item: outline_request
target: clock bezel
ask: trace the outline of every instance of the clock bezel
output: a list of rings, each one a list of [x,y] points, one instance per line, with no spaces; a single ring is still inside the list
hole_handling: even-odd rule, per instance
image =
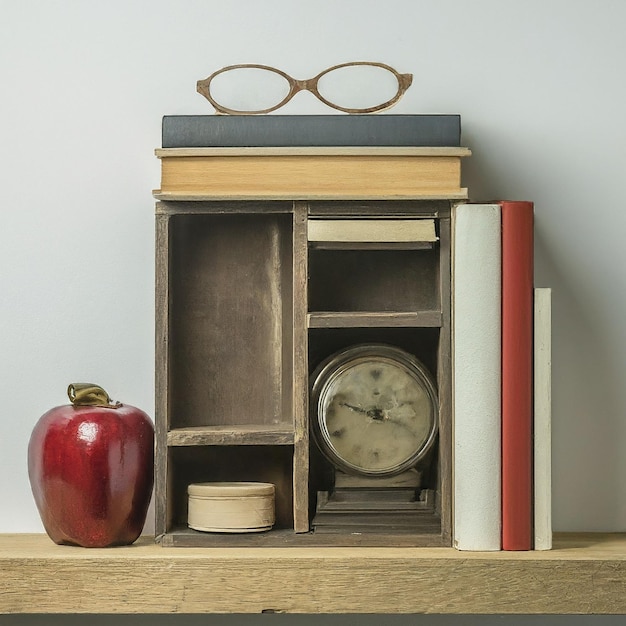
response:
[[[429,452],[436,440],[439,427],[439,406],[437,390],[433,377],[425,366],[412,354],[396,346],[378,343],[368,343],[355,345],[341,350],[331,355],[318,366],[311,376],[311,394],[310,413],[313,438],[324,457],[336,468],[348,474],[369,477],[386,477],[395,476],[414,467]],[[432,411],[432,420],[427,438],[422,445],[418,447],[410,457],[392,467],[382,469],[368,469],[356,466],[338,454],[330,440],[325,424],[325,411],[323,406],[326,393],[337,377],[359,362],[372,359],[390,363],[406,371],[427,393]]]

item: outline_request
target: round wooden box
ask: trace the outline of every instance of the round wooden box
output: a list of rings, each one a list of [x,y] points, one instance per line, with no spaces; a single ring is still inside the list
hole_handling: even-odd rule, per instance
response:
[[[188,485],[188,526],[195,530],[207,532],[240,533],[265,531],[271,529],[275,520],[275,486],[270,483],[244,482],[215,482],[213,483],[197,483]]]

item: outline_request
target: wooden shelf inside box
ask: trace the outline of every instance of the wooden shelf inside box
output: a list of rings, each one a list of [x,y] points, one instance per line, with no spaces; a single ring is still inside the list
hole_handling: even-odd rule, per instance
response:
[[[239,548],[263,547],[267,548],[324,547],[369,547],[374,548],[391,547],[438,547],[443,545],[441,537],[438,533],[427,534],[359,533],[332,533],[316,534],[315,532],[297,533],[290,529],[279,529],[256,533],[243,533],[239,534],[199,532],[184,526],[174,528],[165,535],[159,538],[159,542],[163,547],[214,548],[224,547]]]
[[[167,446],[235,445],[294,445],[294,429],[292,423],[281,423],[279,424],[259,424],[200,426],[172,429],[167,434]]]
[[[390,311],[386,312],[369,312],[365,311],[351,312],[326,312],[318,311],[307,314],[308,328],[340,328],[375,327],[392,328],[415,327],[442,327],[442,314],[440,310],[423,310],[425,311],[407,312]]]

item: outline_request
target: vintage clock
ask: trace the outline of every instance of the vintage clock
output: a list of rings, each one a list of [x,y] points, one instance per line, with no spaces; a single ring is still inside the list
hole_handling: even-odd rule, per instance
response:
[[[415,356],[395,346],[380,344],[363,344],[347,348],[326,359],[313,373],[311,383],[311,422],[313,437],[320,451],[335,470],[333,489],[318,493],[317,512],[312,525],[316,531],[335,531],[338,526],[387,530],[390,524],[414,530],[418,518],[433,512],[432,493],[422,489],[420,462],[424,460],[435,443],[438,427],[438,405],[435,385],[429,372]],[[376,514],[375,524],[367,523]]]

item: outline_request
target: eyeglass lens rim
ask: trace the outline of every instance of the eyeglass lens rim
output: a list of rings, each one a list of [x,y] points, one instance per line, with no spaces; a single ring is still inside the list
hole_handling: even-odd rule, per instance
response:
[[[218,69],[205,79],[197,81],[197,91],[210,102],[218,114],[242,115],[246,114],[251,115],[270,113],[280,108],[286,104],[299,92],[305,90],[310,92],[322,102],[333,109],[348,113],[368,113],[384,111],[397,103],[412,83],[413,75],[409,73],[402,74],[387,64],[367,61],[356,61],[337,64],[324,70],[311,79],[303,80],[295,79],[284,71],[271,66],[260,64],[239,64],[231,65]],[[387,101],[373,107],[355,108],[342,107],[329,101],[320,94],[317,86],[320,79],[334,70],[352,66],[366,66],[379,67],[392,73],[398,82],[398,89],[395,95]],[[220,74],[237,69],[259,69],[269,71],[279,75],[289,83],[289,92],[279,103],[269,108],[256,110],[237,110],[222,105],[213,98],[210,92],[210,84]]]

